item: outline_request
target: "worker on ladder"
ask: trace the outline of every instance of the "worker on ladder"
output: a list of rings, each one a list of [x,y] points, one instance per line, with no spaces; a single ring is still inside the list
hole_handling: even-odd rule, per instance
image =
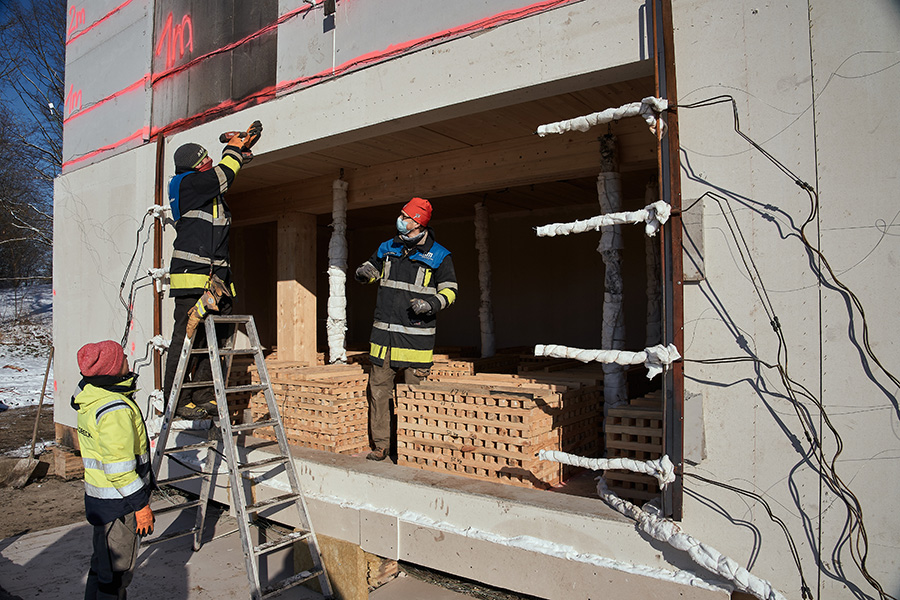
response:
[[[263,125],[256,120],[246,132],[228,132],[219,139],[226,144],[219,164],[214,166],[205,148],[195,143],[184,144],[175,151],[174,158],[176,174],[169,183],[169,196],[176,233],[170,268],[170,295],[175,300],[173,333],[167,356],[163,390],[168,403],[185,335],[194,334],[188,331],[189,321],[193,326],[210,308],[221,314],[231,314],[234,291],[229,253],[230,211],[224,197],[241,167],[253,158],[251,148],[261,135]],[[187,419],[201,419],[218,414],[213,388],[205,387],[182,391],[176,409],[176,416]],[[193,380],[210,380],[211,373],[208,355],[199,355],[193,367]],[[194,347],[202,347],[206,344],[204,328],[198,328]],[[229,332],[223,326],[217,333],[219,345]]]

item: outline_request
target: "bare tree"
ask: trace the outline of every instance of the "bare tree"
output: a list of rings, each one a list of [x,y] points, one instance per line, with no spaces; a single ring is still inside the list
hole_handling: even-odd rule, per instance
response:
[[[18,281],[49,273],[52,242],[52,203],[53,181],[61,172],[62,154],[62,112],[65,101],[64,73],[65,61],[66,0],[0,0],[0,160],[0,285],[12,279]]]

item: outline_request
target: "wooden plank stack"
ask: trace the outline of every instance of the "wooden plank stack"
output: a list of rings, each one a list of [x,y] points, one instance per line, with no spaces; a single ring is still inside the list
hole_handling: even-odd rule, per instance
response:
[[[663,411],[659,392],[653,392],[642,398],[632,400],[629,404],[608,409],[605,425],[605,433],[607,456],[611,458],[626,457],[638,460],[653,460],[661,457],[663,450]],[[604,475],[610,490],[626,500],[640,504],[659,496],[660,491],[656,479],[650,476],[622,471],[606,471]]]
[[[450,376],[442,381],[426,381],[417,386],[397,385],[397,431],[398,464],[436,471],[542,489],[561,483],[572,468],[537,458],[540,449],[561,450],[585,456],[596,456],[600,449],[603,406],[602,384],[596,378],[550,377],[536,379],[507,375]]]
[[[368,408],[366,393],[368,376],[359,365],[333,365],[308,367],[305,363],[267,362],[267,368],[288,440],[292,444],[344,454],[357,454],[369,448],[367,420]],[[268,410],[263,393],[257,393],[250,401],[253,419],[258,420],[268,418]],[[256,436],[265,439],[274,439],[274,432],[270,429],[257,430]]]

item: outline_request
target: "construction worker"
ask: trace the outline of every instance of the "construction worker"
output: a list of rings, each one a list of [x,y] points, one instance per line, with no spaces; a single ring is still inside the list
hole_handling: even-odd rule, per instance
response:
[[[230,265],[229,244],[231,214],[224,197],[241,167],[253,158],[250,149],[260,136],[263,126],[257,121],[245,132],[230,132],[220,161],[215,167],[203,146],[193,143],[184,144],[175,151],[174,158],[176,174],[169,183],[169,196],[176,233],[170,268],[170,296],[175,300],[173,333],[167,356],[163,390],[167,404],[192,311],[200,310],[202,316],[207,308],[201,300],[204,293],[210,294],[214,283],[227,291],[216,299],[216,309],[220,314],[231,315],[234,290]],[[176,416],[187,419],[201,419],[218,414],[213,387],[182,390],[176,408]],[[212,381],[208,355],[197,355],[188,369],[194,381]],[[194,346],[200,348],[206,345],[205,327],[196,328]],[[224,326],[217,329],[217,340],[220,345],[230,332]]]
[[[133,400],[137,376],[130,371],[122,346],[114,341],[85,344],[77,353],[77,362],[83,378],[71,404],[78,412],[77,420],[80,449],[84,466],[86,520],[93,526],[93,551],[85,593],[85,600],[114,600],[126,598],[126,589],[132,579],[139,543],[139,536],[153,532],[154,515],[149,505],[152,485],[148,438],[142,414]]]
[[[372,366],[369,378],[369,427],[374,449],[367,455],[367,459],[381,461],[388,456],[391,444],[390,418],[393,405],[395,375],[402,370],[407,384],[419,383],[429,375],[433,359],[437,314],[455,301],[458,287],[450,252],[436,242],[434,232],[428,225],[432,212],[431,202],[422,198],[413,198],[402,209],[396,223],[397,235],[379,246],[371,258],[356,269],[355,278],[362,283],[379,282],[373,326],[370,338],[370,359]]]

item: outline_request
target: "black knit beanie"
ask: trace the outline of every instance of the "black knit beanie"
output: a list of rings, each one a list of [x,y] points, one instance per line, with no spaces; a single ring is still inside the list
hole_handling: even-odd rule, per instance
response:
[[[177,174],[196,169],[207,155],[207,151],[201,145],[194,143],[186,143],[179,147],[174,154],[174,161],[176,173]]]

